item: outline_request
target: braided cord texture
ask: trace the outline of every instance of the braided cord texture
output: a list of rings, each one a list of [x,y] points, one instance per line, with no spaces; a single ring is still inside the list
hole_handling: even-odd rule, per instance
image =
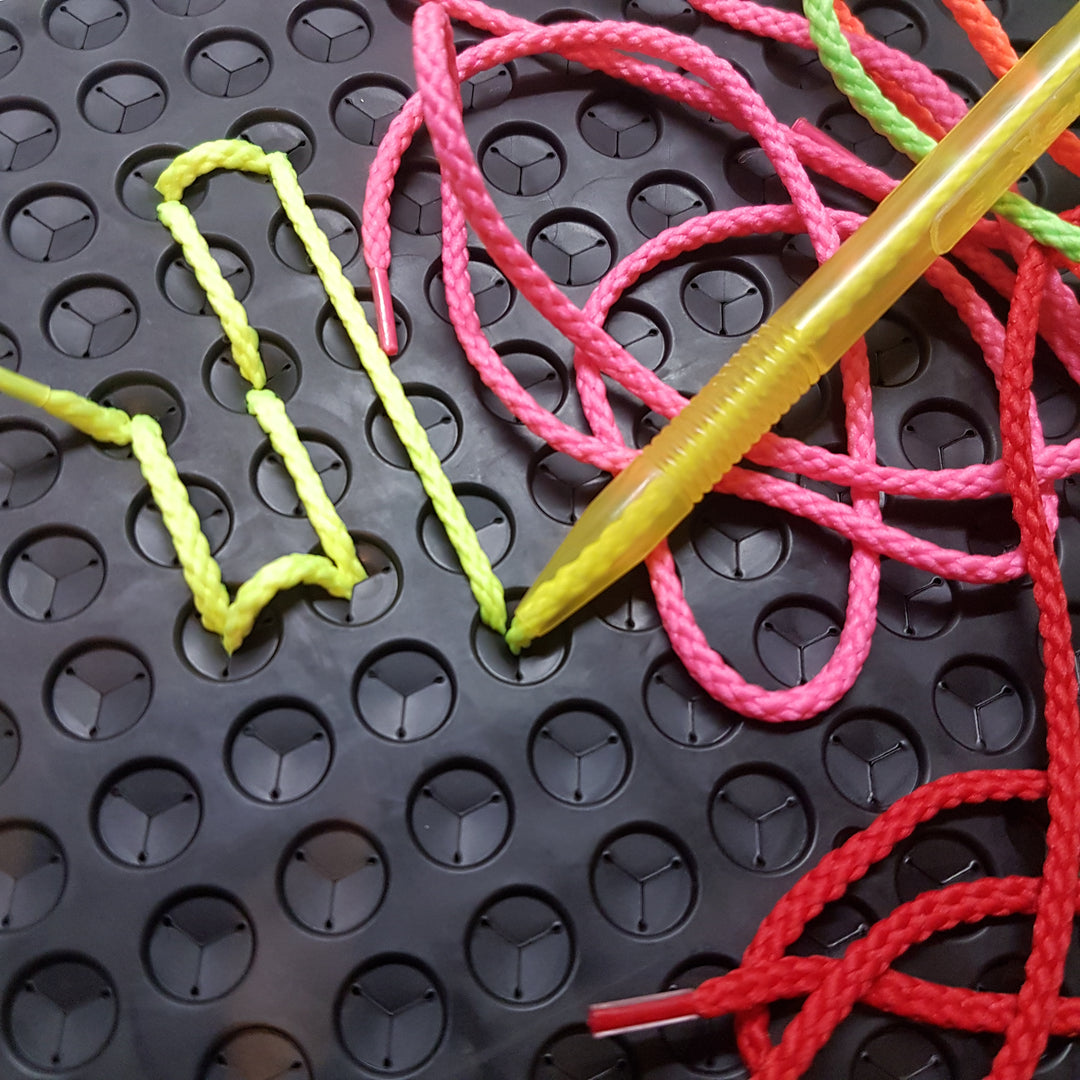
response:
[[[833,0],[804,0],[804,10],[808,18],[810,32],[822,63],[831,74],[837,86],[878,133],[886,137],[894,147],[918,162],[934,145],[934,139],[922,131],[887,98],[868,75],[848,44],[836,14]],[[1008,220],[1019,226],[1040,242],[1059,250],[1074,263],[1080,258],[1080,229],[1048,211],[1032,204],[1022,197],[1011,192],[1003,195],[995,204],[994,209]]]
[[[336,312],[373,385],[455,551],[480,610],[482,620],[499,634],[506,632],[506,609],[503,589],[428,438],[373,331],[338,260],[304,198],[293,167],[284,154],[270,155],[269,172],[281,199],[284,210],[307,251]]]
[[[661,617],[677,655],[710,695],[745,715],[771,721],[806,720],[833,704],[853,685],[869,649],[876,613],[879,556],[884,555],[956,580],[986,582],[1032,577],[1044,650],[1048,764],[1046,772],[987,770],[937,778],[891,806],[871,826],[828,854],[765,917],[736,970],[695,990],[694,1009],[701,1017],[734,1013],[741,1053],[755,1080],[792,1080],[806,1071],[838,1025],[859,1002],[925,1023],[1004,1036],[990,1076],[995,1080],[1029,1080],[1050,1034],[1080,1034],[1080,1000],[1060,997],[1063,964],[1076,908],[1080,844],[1080,714],[1065,597],[1052,545],[1059,515],[1053,482],[1080,469],[1080,442],[1047,446],[1031,392],[1031,360],[1038,335],[1080,381],[1080,306],[1057,272],[1055,245],[1071,260],[1078,247],[1072,212],[1058,217],[1009,196],[957,246],[950,260],[937,259],[925,276],[965,324],[999,387],[1003,459],[959,469],[898,469],[877,465],[866,351],[858,345],[840,362],[848,447],[839,453],[766,434],[747,456],[755,468],[734,468],[716,489],[774,506],[829,527],[852,541],[848,607],[829,663],[803,685],[776,691],[749,684],[713,650],[693,618],[666,543],[646,560]],[[663,29],[626,23],[564,23],[542,28],[473,0],[432,0],[418,10],[413,27],[418,91],[392,123],[372,166],[365,197],[364,242],[369,268],[385,282],[390,263],[389,201],[402,156],[422,122],[427,126],[442,174],[443,260],[448,309],[465,356],[513,415],[555,449],[614,473],[636,454],[619,433],[606,386],[612,380],[663,417],[676,416],[686,400],[626,353],[601,327],[625,290],[671,258],[729,238],[774,233],[809,233],[817,258],[825,259],[864,220],[858,214],[823,207],[805,173],[807,168],[879,201],[896,182],[855,158],[804,122],[784,127],[721,58]],[[791,205],[739,207],[691,219],[648,240],[610,270],[579,309],[548,280],[507,227],[487,193],[462,124],[459,82],[489,67],[541,51],[556,53],[733,124],[758,139],[791,197]],[[838,958],[787,956],[809,922],[918,828],[945,810],[1011,800],[1047,800],[1051,819],[1043,876],[979,879],[917,897],[892,912]],[[699,11],[742,31],[821,51],[842,90],[855,96],[914,158],[922,155],[963,116],[966,107],[934,74],[872,37],[842,2],[807,0],[808,19],[745,0],[690,0]],[[468,282],[469,227],[500,269],[573,346],[576,385],[589,430],[576,430],[540,406],[510,373],[483,334]],[[1016,914],[1034,918],[1033,946],[1019,993],[1001,994],[940,986],[897,973],[892,964],[914,946],[952,927]],[[1021,538],[1018,549],[991,556],[943,548],[883,522],[878,501],[882,493],[938,500],[1010,495]],[[980,51],[1000,48],[1003,34],[980,0],[946,0]],[[806,998],[776,1045],[768,1029],[772,1002]],[[460,19],[493,36],[455,56],[448,18]],[[760,468],[839,485],[852,493],[847,505]],[[1013,304],[1004,326],[972,278]],[[1055,148],[1069,154],[1067,136]]]
[[[269,177],[400,437],[461,562],[486,623],[501,634],[506,628],[504,592],[435,454],[332,251],[307,204],[293,168],[283,153],[268,154],[245,140],[219,140],[202,144],[179,155],[163,172],[156,185],[163,198],[157,216],[171,232],[220,321],[238,369],[251,386],[246,407],[265,432],[295,485],[297,495],[321,544],[323,554],[285,554],[261,568],[230,597],[199,520],[165,444],[160,426],[154,418],[103,406],[70,391],[57,389],[0,368],[0,391],[46,411],[97,440],[131,446],[171,538],[183,574],[204,628],[220,637],[229,655],[242,645],[263,608],[280,592],[302,585],[315,586],[345,600],[367,575],[348,531],[332,503],[280,398],[267,386],[258,337],[181,197],[193,181],[217,169],[237,169]]]

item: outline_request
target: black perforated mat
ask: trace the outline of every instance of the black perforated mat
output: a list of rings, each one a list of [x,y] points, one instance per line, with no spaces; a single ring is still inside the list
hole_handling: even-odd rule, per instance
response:
[[[482,626],[446,540],[268,185],[226,174],[199,183],[186,199],[263,341],[264,361],[371,573],[348,604],[312,593],[281,596],[231,661],[199,626],[156,510],[128,453],[100,448],[33,410],[0,400],[0,1077],[184,1080],[414,1076],[468,1080],[673,1080],[743,1076],[726,1020],[594,1043],[581,1026],[589,1002],[693,983],[733,966],[765,910],[832,845],[924,779],[968,768],[1042,763],[1034,609],[1026,585],[975,588],[888,563],[871,658],[853,691],[817,722],[777,730],[743,720],[709,701],[672,657],[640,573],[518,661]],[[287,151],[360,297],[368,297],[357,219],[372,148],[412,85],[408,0],[0,0],[0,364],[158,418],[229,582],[315,541],[286,475],[251,418],[206,300],[154,213],[153,180],[178,149],[228,134]],[[686,215],[783,197],[761,154],[729,128],[555,60],[506,64],[464,86],[468,129],[500,208],[550,274],[580,303],[615,258]],[[403,352],[394,365],[503,579],[519,597],[603,477],[543,448],[480,389],[454,340],[440,291],[438,180],[421,139],[408,159],[393,209],[393,285]],[[849,547],[816,526],[734,500],[710,499],[676,536],[679,569],[709,639],[744,675],[775,688],[820,670],[842,619]],[[966,333],[942,302],[918,287],[870,334],[880,458],[888,464],[941,468],[998,455],[994,389]],[[685,257],[634,287],[608,322],[614,335],[679,390],[693,390],[810,270],[803,243],[765,236]],[[985,873],[1038,872],[1042,828],[1035,812],[1010,810],[940,818],[812,924],[798,949],[833,954],[896,904],[936,885]],[[647,19],[690,33],[743,68],[782,120],[806,116],[875,165],[901,166],[800,52],[720,29],[676,0],[589,1],[576,14]],[[919,1029],[859,1010],[816,1061],[814,1077],[859,1080],[965,1080],[986,1071],[996,1040]],[[481,320],[516,374],[546,406],[574,418],[567,347],[481,256],[473,274]],[[975,97],[989,78],[937,0],[875,0],[856,9],[871,28]],[[1029,945],[1027,927],[1004,920],[915,950],[901,966],[958,985],[1014,989]],[[1015,543],[1007,502],[929,507],[887,499],[886,519],[963,550],[994,553]],[[1051,356],[1040,357],[1036,384],[1048,437],[1062,442],[1080,431],[1080,395]],[[785,434],[841,446],[838,384],[829,376],[781,424]],[[996,0],[1012,38],[1029,42],[1068,6],[1064,0]],[[1068,588],[1080,598],[1080,499],[1066,481],[1059,549]],[[1080,203],[1080,188],[1041,162],[1022,187],[1054,208]],[[1041,1075],[1064,1079],[1080,1068],[1074,1049],[1053,1042]],[[640,443],[651,436],[654,418],[623,400],[618,414]]]

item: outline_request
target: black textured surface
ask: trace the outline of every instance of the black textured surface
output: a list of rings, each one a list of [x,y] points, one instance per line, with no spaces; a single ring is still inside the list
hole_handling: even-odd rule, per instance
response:
[[[31,409],[0,401],[0,1017],[0,1076],[209,1080],[415,1076],[469,1080],[674,1080],[742,1077],[728,1021],[594,1043],[580,1028],[588,1002],[694,983],[733,966],[765,910],[823,853],[919,782],[959,769],[1041,764],[1040,677],[1030,594],[1024,585],[974,588],[887,563],[872,656],[854,690],[818,722],[773,731],[711,703],[671,656],[640,573],[518,661],[482,626],[441,530],[268,187],[228,174],[197,183],[187,200],[263,338],[268,368],[372,574],[348,603],[315,594],[279,597],[232,661],[197,623],[157,513],[128,453],[103,450]],[[362,300],[371,298],[359,250],[358,211],[372,148],[413,83],[406,0],[61,0],[0,1],[0,364],[158,417],[229,582],[315,541],[275,458],[243,407],[216,321],[154,212],[153,179],[177,149],[230,133],[287,151]],[[464,86],[468,129],[498,204],[541,263],[578,303],[610,263],[665,226],[706,210],[778,197],[762,153],[726,127],[548,58],[512,62]],[[603,478],[537,445],[479,386],[455,345],[439,293],[438,182],[421,139],[405,165],[394,206],[394,291],[403,353],[394,365],[512,596],[518,597]],[[679,566],[709,640],[750,679],[788,686],[820,669],[842,618],[848,546],[815,526],[732,500],[710,499],[675,538]],[[611,332],[675,387],[693,391],[809,270],[804,243],[765,236],[683,258],[639,283],[609,319]],[[998,454],[993,388],[962,326],[920,287],[870,333],[880,458],[889,464],[940,468]],[[898,902],[949,880],[1037,870],[1042,846],[1037,812],[958,812],[930,826],[810,925],[796,949],[834,955]],[[676,0],[586,0],[559,15],[631,16],[685,31],[741,66],[783,120],[805,115],[872,162],[899,167],[803,53],[716,27]],[[859,1010],[814,1064],[816,1078],[966,1080],[984,1073],[996,1040],[922,1031]],[[481,258],[473,273],[481,320],[512,369],[546,406],[574,417],[565,345]],[[873,0],[857,8],[869,25],[973,96],[989,79],[937,0]],[[967,986],[1014,989],[1029,942],[1026,926],[1005,920],[916,949],[904,969]],[[1006,504],[923,507],[887,499],[887,519],[956,547],[991,553],[1015,542]],[[1048,436],[1059,442],[1078,434],[1080,397],[1054,360],[1041,356],[1036,380]],[[786,434],[840,446],[838,383],[830,375],[782,423]],[[1031,41],[1067,3],[998,2],[1013,40]],[[1066,482],[1060,547],[1067,586],[1079,598],[1080,504]],[[1077,186],[1045,161],[1022,184],[1054,208],[1079,202]],[[1080,1067],[1074,1048],[1054,1042],[1041,1075],[1065,1079]],[[616,396],[627,434],[648,439],[654,418]]]

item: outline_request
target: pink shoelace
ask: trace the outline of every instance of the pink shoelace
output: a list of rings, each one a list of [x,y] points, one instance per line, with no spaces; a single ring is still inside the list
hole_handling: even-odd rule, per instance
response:
[[[773,233],[808,234],[818,261],[826,259],[863,217],[824,206],[806,171],[807,167],[877,201],[896,182],[846,152],[803,120],[790,127],[779,122],[737,69],[693,40],[659,28],[624,22],[578,22],[540,26],[472,0],[440,0],[417,9],[414,48],[419,89],[390,125],[370,170],[363,209],[363,244],[374,293],[380,339],[389,354],[397,351],[390,297],[390,201],[401,160],[421,122],[426,123],[441,170],[443,268],[449,314],[458,340],[478,375],[517,419],[556,450],[614,473],[636,454],[618,430],[602,375],[606,375],[661,416],[672,417],[686,401],[628,353],[601,328],[612,306],[641,276],[682,253],[728,238]],[[668,229],[624,258],[598,284],[583,309],[576,307],[553,283],[514,237],[489,196],[463,127],[459,82],[501,63],[537,53],[555,53],[725,121],[756,138],[793,201],[714,212]],[[1002,462],[936,471],[877,465],[866,346],[860,344],[840,361],[848,453],[839,453],[769,433],[748,456],[753,464],[837,485],[851,492],[850,506],[785,479],[742,467],[732,470],[715,490],[766,503],[834,530],[852,542],[846,615],[832,655],[822,669],[802,685],[773,691],[747,681],[711,647],[694,617],[666,542],[652,553],[646,563],[662,623],[681,662],[710,695],[740,714],[767,721],[804,720],[832,706],[852,687],[868,655],[876,621],[881,555],[954,580],[982,584],[1013,580],[1026,572],[1020,549],[990,557],[942,547],[882,521],[879,493],[940,500],[984,498],[1007,491]],[[484,335],[469,286],[466,222],[507,279],[573,344],[576,385],[590,432],[575,430],[544,408],[521,386]],[[965,105],[943,81],[908,56],[868,37],[852,36],[852,48],[873,76],[901,85],[946,129],[963,116]],[[925,275],[966,325],[996,380],[1001,371],[1006,330],[969,280],[950,262],[940,258]],[[1016,273],[994,252],[1021,253],[1025,235],[1009,224],[984,221],[956,248],[954,255],[1003,297],[1011,297]],[[805,19],[742,0],[692,0],[698,10],[739,30],[810,48]],[[1076,298],[1056,273],[1046,283],[1040,332],[1074,379],[1080,380],[1080,342],[1067,332],[1080,313]],[[1033,404],[1030,417],[1036,474],[1043,485],[1043,513],[1052,534],[1057,528],[1057,501],[1049,485],[1080,469],[1080,441],[1047,447]],[[449,26],[451,16],[494,36],[455,57]],[[646,56],[678,65],[679,74],[636,57]]]
[[[881,555],[954,579],[987,584],[1030,574],[1043,642],[1047,771],[983,770],[941,777],[898,800],[867,828],[827,854],[766,915],[735,971],[667,999],[646,998],[594,1009],[589,1023],[598,1032],[680,1016],[735,1014],[739,1049],[756,1080],[795,1080],[858,1001],[923,1022],[1005,1036],[990,1073],[993,1080],[1030,1080],[1050,1033],[1080,1033],[1080,999],[1059,996],[1076,913],[1080,803],[1077,686],[1067,601],[1053,546],[1058,521],[1053,482],[1078,470],[1080,439],[1062,447],[1046,445],[1030,386],[1037,332],[1078,382],[1077,300],[1052,267],[1057,263],[1014,226],[984,220],[952,254],[1012,305],[1006,327],[954,263],[940,258],[924,277],[956,311],[979,347],[999,389],[1003,461],[960,469],[903,470],[876,464],[868,358],[862,343],[840,361],[848,451],[838,454],[769,433],[748,456],[753,463],[850,489],[850,507],[781,478],[738,467],[716,489],[774,506],[831,528],[852,541],[847,614],[833,654],[820,673],[798,688],[770,690],[748,683],[709,646],[681,590],[670,549],[664,543],[646,560],[660,615],[678,656],[707,692],[738,712],[769,721],[807,719],[834,704],[853,684],[868,653],[876,614]],[[385,348],[395,351],[389,289],[389,200],[402,155],[423,118],[442,171],[443,267],[450,318],[466,355],[483,380],[522,423],[556,449],[606,471],[617,472],[635,454],[620,435],[601,375],[606,375],[662,416],[674,416],[685,400],[627,354],[601,327],[614,302],[643,275],[675,256],[725,238],[766,233],[808,233],[817,259],[826,259],[863,218],[822,206],[805,167],[877,200],[895,183],[842,150],[804,121],[784,127],[734,67],[694,42],[654,27],[608,22],[537,26],[468,0],[442,0],[420,7],[413,26],[419,89],[390,127],[371,170],[364,209],[364,241]],[[555,52],[734,124],[762,145],[792,200],[790,205],[745,207],[694,218],[649,240],[610,270],[580,310],[555,287],[511,233],[487,193],[464,131],[459,83],[488,67],[537,52]],[[1050,817],[1042,878],[985,878],[922,894],[875,924],[838,958],[786,956],[808,922],[922,823],[959,805],[1045,797]],[[483,334],[469,285],[466,221],[509,281],[573,343],[576,382],[589,432],[576,431],[542,408],[513,377]],[[1013,914],[1034,915],[1032,949],[1016,996],[929,984],[894,971],[891,964],[912,946],[956,925]],[[994,557],[942,548],[884,523],[878,501],[881,493],[942,500],[1009,494],[1021,537],[1020,548]],[[963,114],[963,105],[938,79],[902,55],[855,32],[850,43],[868,71],[927,123],[947,128]],[[743,0],[690,0],[699,10],[740,29],[808,46],[805,21]],[[781,997],[806,999],[775,1046],[770,1038],[768,1005]],[[449,15],[496,36],[455,57]],[[653,66],[638,56],[673,62],[679,73]],[[971,0],[947,0],[976,19]]]

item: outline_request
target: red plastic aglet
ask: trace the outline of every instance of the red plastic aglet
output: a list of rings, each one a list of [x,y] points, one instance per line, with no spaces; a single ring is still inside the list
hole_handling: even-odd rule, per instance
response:
[[[590,1007],[588,1015],[588,1026],[593,1036],[600,1037],[647,1029],[693,1020],[700,1017],[695,1005],[695,989],[682,989],[656,994],[598,1004]]]

